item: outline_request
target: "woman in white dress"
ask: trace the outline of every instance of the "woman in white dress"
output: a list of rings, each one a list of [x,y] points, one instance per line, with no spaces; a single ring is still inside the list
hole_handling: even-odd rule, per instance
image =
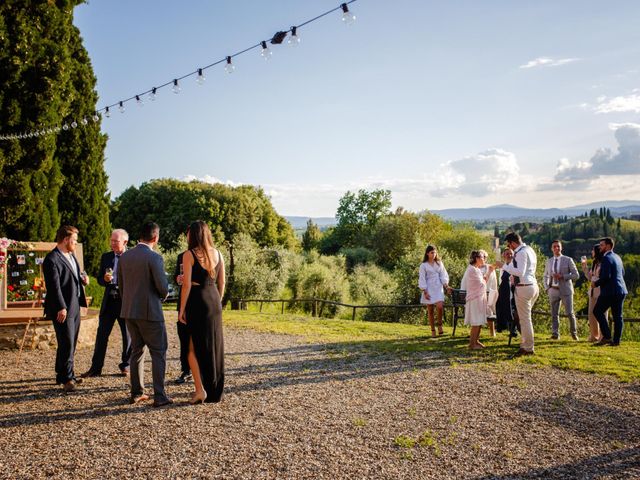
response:
[[[589,290],[588,309],[588,318],[590,331],[589,342],[595,343],[601,339],[601,334],[598,322],[593,312],[594,307],[600,294],[600,287],[596,287],[595,284],[599,277],[602,257],[602,254],[599,249],[599,244],[595,244],[591,252],[592,264],[590,268],[588,267],[586,257],[582,257],[581,262],[583,271],[585,275],[590,282]],[[609,314],[605,311],[605,315]]]
[[[432,338],[436,336],[434,312],[434,305],[437,310],[437,315],[438,335],[444,335],[442,323],[444,303],[444,291],[449,289],[448,283],[449,277],[444,265],[438,256],[436,246],[428,245],[425,251],[424,257],[419,269],[419,287],[423,292],[420,299],[421,304],[426,305],[427,312],[432,334]]]
[[[465,316],[465,325],[471,326],[471,331],[469,345],[469,349],[474,350],[485,348],[479,340],[480,331],[483,325],[487,324],[487,309],[488,305],[487,296],[487,283],[495,269],[493,265],[486,265],[487,254],[484,250],[471,251],[469,265],[463,277],[462,283],[465,287],[466,293]],[[486,273],[483,273],[486,267]]]

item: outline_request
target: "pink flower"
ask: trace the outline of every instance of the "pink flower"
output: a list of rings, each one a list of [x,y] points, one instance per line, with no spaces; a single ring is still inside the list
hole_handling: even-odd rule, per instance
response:
[[[6,237],[2,237],[1,239],[0,237],[0,250],[6,250],[13,242],[7,238]]]

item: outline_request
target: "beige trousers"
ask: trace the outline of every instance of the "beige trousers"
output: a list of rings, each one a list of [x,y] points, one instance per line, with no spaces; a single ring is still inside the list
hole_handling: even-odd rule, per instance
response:
[[[521,333],[521,341],[520,348],[530,352],[534,352],[534,332],[532,322],[532,313],[533,306],[539,295],[539,288],[537,283],[529,286],[516,286],[515,291],[515,303],[519,318]]]

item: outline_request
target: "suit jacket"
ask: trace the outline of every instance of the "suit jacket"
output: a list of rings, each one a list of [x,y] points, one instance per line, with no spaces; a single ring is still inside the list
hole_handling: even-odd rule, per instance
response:
[[[100,315],[107,313],[117,316],[120,315],[120,303],[118,284],[106,283],[104,279],[105,272],[109,268],[113,269],[115,262],[115,253],[111,251],[102,255],[100,267],[97,279],[98,283],[106,289],[102,301]]]
[[[558,273],[560,273],[564,276],[558,281],[559,294],[563,296],[568,295],[572,295],[574,291],[573,281],[579,279],[579,274],[576,265],[572,258],[561,254],[558,260]],[[543,277],[544,286],[545,290],[549,289],[552,284],[553,279],[552,274],[555,273],[553,268],[556,257],[553,256],[546,261]]]
[[[43,262],[43,271],[45,279],[46,290],[46,294],[44,302],[44,314],[46,319],[51,320],[55,320],[59,311],[63,309],[67,309],[67,316],[72,317],[78,314],[80,307],[86,307],[87,305],[84,288],[81,282],[79,265],[76,258],[75,276],[69,261],[63,255],[57,247],[48,253]]]
[[[162,257],[147,246],[139,243],[137,246],[125,252],[119,259],[118,274],[118,284],[122,300],[121,317],[127,319],[143,319],[164,322],[164,317],[162,309],[162,302],[168,294],[168,281],[166,276]]]
[[[601,288],[600,292],[600,296],[626,295],[628,292],[624,279],[624,269],[622,261],[620,257],[612,251],[605,254],[602,260],[600,270],[599,279],[595,282],[595,286]]]
[[[180,276],[180,267],[182,263],[184,252],[183,252],[178,255],[175,268],[174,275],[174,280],[177,283],[176,279],[179,274]],[[177,311],[181,310],[180,309],[181,301],[181,285],[178,285]]]

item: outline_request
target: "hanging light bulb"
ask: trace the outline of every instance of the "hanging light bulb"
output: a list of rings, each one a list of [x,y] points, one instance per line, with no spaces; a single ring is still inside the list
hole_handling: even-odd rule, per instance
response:
[[[43,136],[47,134],[47,131],[44,129],[40,131],[41,136]]]
[[[78,124],[75,120],[71,123],[71,127],[74,129],[77,128]]]
[[[203,70],[202,68],[198,68],[198,71],[196,81],[198,84],[199,85],[203,85],[206,79],[206,78],[204,75]]]
[[[139,95],[135,95],[136,102],[138,106],[138,107],[142,108],[144,105],[143,101],[142,100]]]
[[[264,61],[269,61],[272,57],[272,52],[268,47],[265,41],[261,41],[261,56],[266,60]]]
[[[98,113],[96,112],[95,112],[92,117],[93,122],[96,123],[98,122],[100,118],[99,117]]]
[[[342,3],[341,6],[343,13],[342,18],[342,22],[343,20],[344,24],[349,26],[354,24],[356,17],[349,9],[346,3]]]
[[[40,136],[39,135],[39,132],[37,131],[32,134],[36,137]]]
[[[291,28],[291,33],[289,37],[287,42],[289,46],[294,47],[299,45],[301,41],[300,37],[297,33],[297,27],[293,26]]]
[[[63,128],[63,130],[67,131],[69,130],[69,126],[68,124],[64,124],[62,128]]]
[[[172,89],[175,94],[179,94],[181,90],[181,86],[180,88],[177,78],[173,80],[173,85]]]
[[[125,112],[125,108],[122,100],[121,102],[120,100],[119,104],[119,108],[118,106],[120,113],[124,113]]]
[[[148,96],[148,99],[151,101],[155,101],[156,99],[156,94],[157,88],[155,87],[154,86]]]
[[[233,73],[235,69],[235,67],[232,63],[230,55],[226,57],[225,71],[229,74]]]
[[[110,111],[108,105],[105,109],[105,117],[110,118]]]
[[[89,125],[87,124],[89,123],[87,118],[86,117],[83,117],[82,121],[81,119],[81,123],[83,124],[83,126]]]

